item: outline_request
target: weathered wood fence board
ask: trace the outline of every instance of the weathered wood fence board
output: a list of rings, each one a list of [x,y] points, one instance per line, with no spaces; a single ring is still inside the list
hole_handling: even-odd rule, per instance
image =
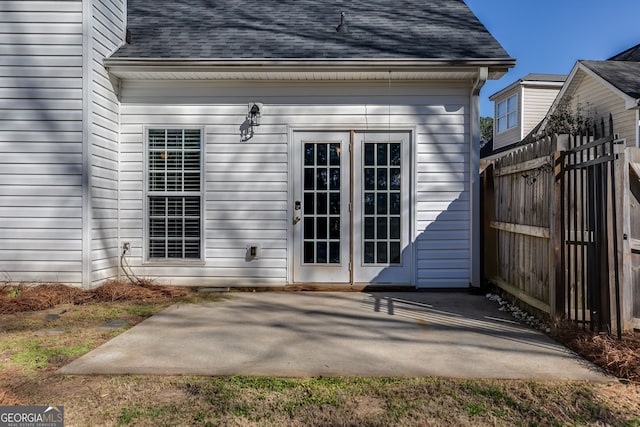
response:
[[[492,162],[481,174],[483,227],[483,279],[494,284],[530,306],[555,317],[564,317],[599,330],[618,331],[631,328],[640,328],[640,148],[616,149],[610,117],[608,129],[601,121],[599,128],[593,128],[578,137],[546,137],[506,154]],[[605,186],[594,186],[598,180]]]
[[[501,158],[497,160],[487,172],[488,176],[483,181],[487,185],[490,179],[493,192],[492,200],[485,200],[485,242],[489,247],[485,246],[485,272],[492,274],[488,279],[498,286],[534,307],[551,315],[550,292],[549,257],[551,253],[551,218],[549,206],[552,202],[548,196],[553,194],[554,182],[552,172],[553,153],[555,149],[555,139],[547,138]],[[487,209],[487,203],[492,206]]]

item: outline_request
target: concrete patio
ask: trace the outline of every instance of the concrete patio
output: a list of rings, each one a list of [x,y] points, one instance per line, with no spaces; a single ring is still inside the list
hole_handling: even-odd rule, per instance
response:
[[[442,376],[447,377],[611,381],[609,377],[587,362],[539,332],[519,324],[498,309],[498,305],[480,296],[458,293],[261,292],[257,293],[231,293],[228,300],[206,304],[173,306],[145,321],[64,367],[59,372],[65,374],[141,374],[297,376]]]

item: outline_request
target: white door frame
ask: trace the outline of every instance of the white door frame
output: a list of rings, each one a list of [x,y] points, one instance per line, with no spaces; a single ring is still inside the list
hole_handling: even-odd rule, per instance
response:
[[[293,283],[303,283],[347,284],[351,282],[350,270],[351,266],[349,201],[350,197],[350,163],[349,158],[350,132],[323,132],[308,131],[306,132],[294,132],[292,161],[293,193],[291,222],[293,229],[293,242],[291,255],[293,259]],[[305,158],[305,146],[312,146],[311,158]],[[339,184],[332,180],[335,171],[339,171]],[[319,160],[321,147],[324,151],[324,163]],[[318,190],[321,181],[325,182],[326,190]],[[331,209],[339,203],[339,209]],[[331,226],[337,221],[337,228]],[[324,252],[321,257],[321,246]],[[321,179],[321,173],[326,174]]]
[[[353,151],[352,155],[353,175],[352,181],[353,191],[352,235],[353,241],[352,262],[353,266],[352,283],[369,284],[410,284],[412,280],[413,255],[410,223],[412,218],[412,213],[410,192],[411,188],[411,133],[400,132],[355,132],[352,143]],[[394,166],[388,165],[378,168],[390,173],[385,178],[387,186],[390,190],[392,183],[392,171],[400,171],[399,175],[394,175],[396,180],[401,178],[396,189],[400,192],[388,191],[399,199],[398,215],[389,215],[400,222],[397,239],[391,239],[391,224],[387,223],[387,215],[382,215],[381,219],[385,228],[384,233],[389,235],[380,239],[381,246],[398,244],[396,240],[399,240],[399,247],[400,263],[388,263],[365,262],[365,251],[363,241],[366,236],[364,220],[365,212],[364,202],[365,184],[364,169],[376,170],[365,165],[363,149],[366,144],[386,146],[389,151],[392,145],[400,144],[400,156],[398,164]],[[374,227],[377,242],[379,229],[377,223]],[[389,200],[389,210],[391,207],[391,200]],[[369,220],[374,220],[370,214]]]
[[[291,176],[289,186],[291,193],[288,213],[290,230],[288,247],[289,283],[362,284],[412,285],[415,279],[414,264],[413,227],[414,209],[412,203],[414,197],[413,164],[415,153],[413,145],[414,129],[349,130],[325,128],[317,129],[290,129],[290,162],[289,169]],[[339,265],[326,264],[319,268],[311,268],[302,262],[302,206],[296,210],[295,201],[299,200],[302,204],[303,168],[303,145],[305,141],[312,142],[341,143],[343,148],[341,191],[342,195],[341,211],[341,259]],[[362,164],[363,144],[371,142],[401,142],[402,152],[402,186],[401,247],[402,261],[401,265],[385,264],[364,265],[363,261],[362,248],[362,195]]]

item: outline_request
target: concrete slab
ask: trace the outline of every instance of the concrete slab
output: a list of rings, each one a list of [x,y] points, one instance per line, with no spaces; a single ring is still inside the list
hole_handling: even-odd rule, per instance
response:
[[[298,376],[434,376],[455,377],[611,381],[610,377],[541,333],[514,322],[508,315],[497,310],[498,306],[482,297],[459,293],[376,293],[275,292],[271,293],[234,293],[229,300],[213,303],[172,307],[150,318],[61,369],[63,374],[148,374]]]

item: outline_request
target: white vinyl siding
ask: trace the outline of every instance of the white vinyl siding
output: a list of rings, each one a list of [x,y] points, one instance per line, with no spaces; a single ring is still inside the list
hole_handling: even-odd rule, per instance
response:
[[[522,105],[523,103],[523,121],[522,126],[521,139],[528,135],[546,116],[550,107],[556,98],[560,88],[540,87],[527,87],[523,87]]]
[[[416,285],[420,287],[467,287],[470,281],[470,201],[469,194],[470,166],[468,108],[470,88],[462,84],[456,85],[406,83],[370,82],[323,83],[319,82],[159,82],[124,81],[122,98],[121,172],[120,177],[121,239],[132,243],[130,263],[137,274],[156,277],[177,284],[190,284],[228,286],[249,286],[257,284],[285,285],[289,279],[291,213],[289,141],[292,130],[361,130],[408,129],[414,132],[416,145],[411,160],[415,212],[411,213],[415,255]],[[204,263],[196,267],[144,263],[144,155],[145,129],[160,128],[169,123],[175,126],[204,128],[204,193],[203,197]],[[241,143],[240,125],[245,121],[249,102],[264,102],[260,126],[250,140]],[[247,259],[247,246],[257,242],[262,250],[259,259]]]
[[[108,56],[123,43],[125,7],[124,0],[92,0],[93,7],[91,17],[92,26],[90,71],[91,79],[91,89],[90,94],[91,106],[89,138],[91,145],[91,229],[86,231],[91,237],[91,281],[94,286],[102,280],[114,277],[118,274],[119,247],[118,238],[118,180],[119,102],[116,96],[114,86],[102,64],[103,59]]]
[[[82,280],[82,177],[83,135],[82,4],[81,0],[29,1],[5,1],[0,1],[0,273],[0,280],[59,282],[80,285]]]

